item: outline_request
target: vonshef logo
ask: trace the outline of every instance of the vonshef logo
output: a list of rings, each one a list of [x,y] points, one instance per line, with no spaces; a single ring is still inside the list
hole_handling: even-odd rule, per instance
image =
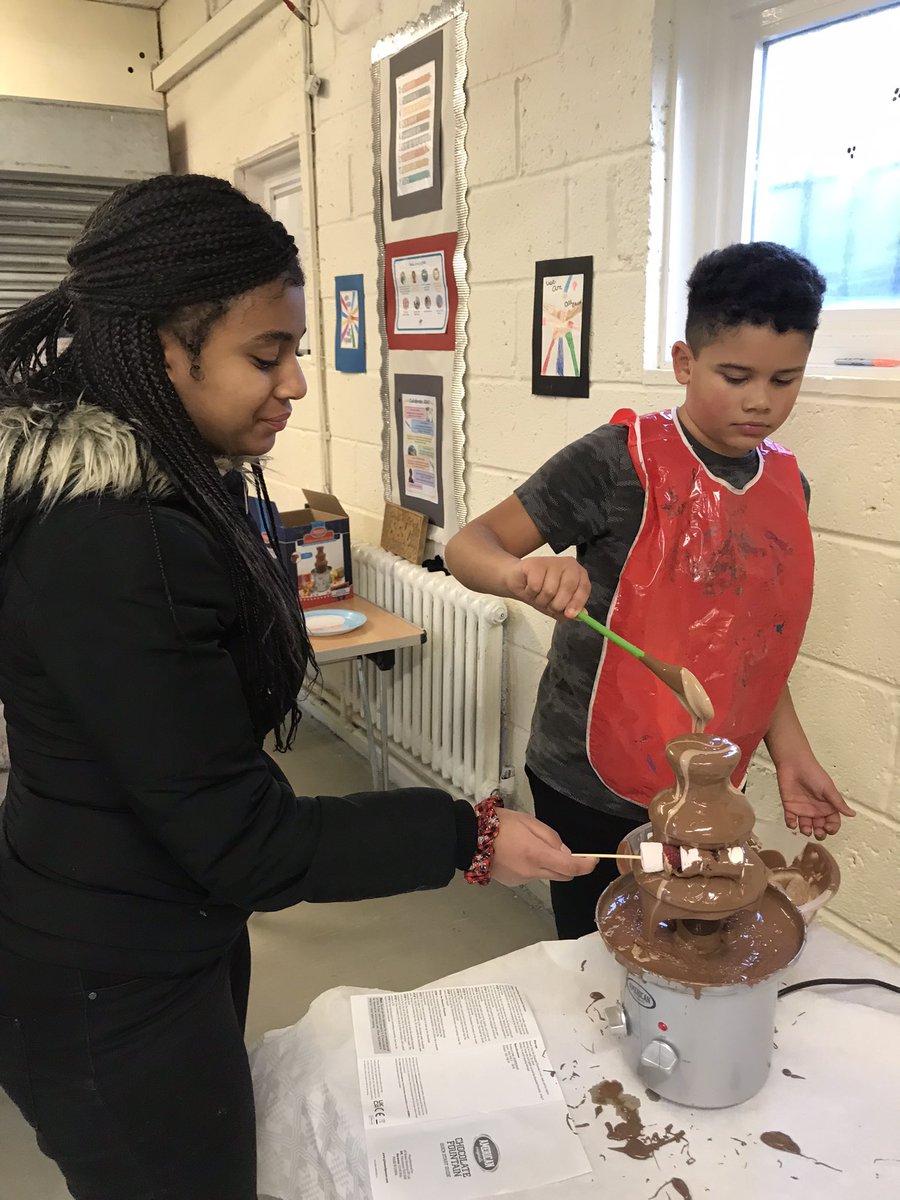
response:
[[[645,989],[633,979],[629,979],[626,984],[628,992],[639,1005],[647,1009],[652,1009],[656,1007],[656,1002],[654,997]]]
[[[479,1167],[486,1171],[491,1172],[495,1171],[499,1164],[499,1151],[495,1142],[486,1135],[480,1135],[473,1144],[473,1155]]]

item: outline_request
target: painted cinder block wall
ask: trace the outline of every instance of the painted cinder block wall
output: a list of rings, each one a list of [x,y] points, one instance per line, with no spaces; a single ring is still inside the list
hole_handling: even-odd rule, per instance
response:
[[[469,0],[468,153],[471,309],[467,391],[467,499],[470,515],[494,505],[559,447],[607,420],[622,404],[644,410],[678,403],[679,391],[663,372],[643,369],[651,216],[654,121],[654,26],[666,13],[650,0]],[[843,886],[826,919],[883,953],[900,958],[900,633],[900,517],[897,503],[900,385],[891,382],[810,377],[782,440],[796,451],[811,482],[818,569],[814,610],[792,688],[814,748],[860,814],[833,845],[842,863]],[[315,104],[317,211],[325,332],[324,387],[332,487],[348,506],[356,538],[377,541],[382,511],[378,345],[370,333],[368,375],[344,376],[333,370],[333,276],[363,270],[374,319],[375,257],[372,190],[370,49],[377,40],[431,7],[416,0],[332,0],[313,33],[313,67],[328,83]],[[230,176],[237,160],[302,131],[302,29],[286,11],[276,9],[168,94],[177,169],[207,170]],[[533,261],[568,254],[595,255],[591,396],[587,401],[531,397],[529,384]],[[528,609],[511,604],[509,745],[520,805],[530,804],[522,769],[532,707],[550,636],[549,621]],[[299,486],[319,483],[321,424],[312,394],[277,450],[279,503],[293,504]],[[751,773],[751,795],[762,816],[780,811],[771,766],[762,755]]]

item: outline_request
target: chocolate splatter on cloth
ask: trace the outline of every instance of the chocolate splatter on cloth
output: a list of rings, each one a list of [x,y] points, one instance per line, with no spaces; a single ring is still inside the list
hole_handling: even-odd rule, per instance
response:
[[[654,1156],[657,1150],[674,1143],[686,1143],[684,1130],[675,1131],[670,1123],[661,1133],[646,1131],[640,1116],[640,1100],[635,1096],[624,1092],[622,1084],[617,1080],[600,1082],[590,1089],[590,1095],[595,1107],[595,1115],[600,1116],[604,1109],[611,1106],[619,1120],[615,1125],[612,1121],[606,1121],[607,1137],[611,1143],[622,1143],[611,1148],[636,1160],[645,1160]]]
[[[596,1016],[602,1016],[595,1006],[605,999],[605,995],[601,992],[597,991],[590,992],[590,999],[588,1004],[585,1009],[585,1013],[591,1016],[592,1020]]]
[[[761,1142],[771,1148],[779,1151],[792,1154],[801,1155],[800,1147],[790,1136],[781,1132],[773,1131],[765,1132],[759,1137]]]
[[[692,1195],[688,1186],[683,1180],[674,1176],[671,1180],[666,1181],[653,1195],[649,1200],[655,1200],[655,1198],[660,1196],[664,1189],[672,1188],[682,1200],[692,1200]],[[671,1195],[667,1191],[666,1196]]]
[[[787,1134],[777,1131],[768,1131],[760,1134],[760,1141],[767,1146],[777,1151],[796,1155],[823,1167],[841,1173],[841,1169],[832,1166],[803,1154],[798,1144]]]

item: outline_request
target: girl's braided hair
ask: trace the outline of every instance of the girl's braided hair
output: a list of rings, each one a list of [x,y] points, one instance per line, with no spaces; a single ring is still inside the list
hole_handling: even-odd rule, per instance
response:
[[[313,659],[296,589],[235,504],[224,483],[212,451],[204,445],[167,374],[158,330],[170,327],[197,364],[209,330],[238,297],[261,285],[282,279],[287,287],[305,283],[294,241],[281,224],[226,181],[202,175],[162,176],[122,186],[95,210],[68,256],[70,273],[58,288],[0,318],[0,406],[38,405],[51,414],[45,456],[60,418],[83,400],[117,415],[132,427],[141,447],[147,512],[155,536],[152,505],[145,481],[149,458],[158,461],[222,551],[233,586],[244,650],[240,657],[242,685],[258,732],[275,729],[278,749],[290,746],[300,717],[298,694]],[[259,465],[253,469],[265,525],[274,532],[274,520]],[[24,434],[8,463],[0,520],[5,518],[10,482]]]

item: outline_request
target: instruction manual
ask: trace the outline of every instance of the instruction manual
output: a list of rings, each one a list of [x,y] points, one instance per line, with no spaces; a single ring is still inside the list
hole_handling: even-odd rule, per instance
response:
[[[509,984],[432,988],[409,992],[356,995],[350,999],[373,1199],[494,1196],[582,1175],[591,1169],[585,1152],[568,1122],[568,1110],[536,1021],[520,990]]]

